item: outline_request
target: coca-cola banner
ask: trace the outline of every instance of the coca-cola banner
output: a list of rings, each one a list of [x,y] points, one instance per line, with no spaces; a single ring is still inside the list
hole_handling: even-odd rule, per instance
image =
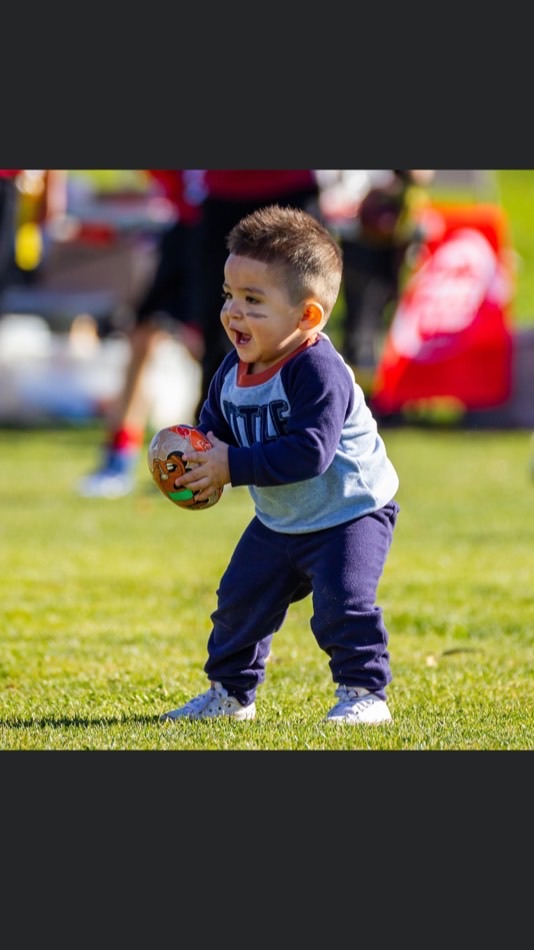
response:
[[[420,401],[444,398],[457,400],[465,409],[480,409],[501,405],[510,395],[512,371],[512,336],[510,310],[514,286],[511,251],[502,209],[493,205],[431,207],[425,211],[422,224],[426,239],[423,245],[419,264],[407,282],[393,317],[375,376],[371,397],[373,407],[378,414],[398,413]]]

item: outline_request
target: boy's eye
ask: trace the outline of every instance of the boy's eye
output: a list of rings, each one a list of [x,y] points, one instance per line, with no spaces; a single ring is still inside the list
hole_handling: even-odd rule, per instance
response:
[[[258,298],[251,296],[247,295],[246,298],[246,303],[249,304],[254,304],[254,305],[259,303]]]
[[[231,295],[228,291],[224,291],[223,289],[221,296],[222,295],[223,300],[227,300],[231,299]]]

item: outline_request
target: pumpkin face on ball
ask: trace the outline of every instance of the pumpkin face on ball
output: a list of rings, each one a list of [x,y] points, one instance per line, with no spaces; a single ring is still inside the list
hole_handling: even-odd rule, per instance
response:
[[[222,496],[223,489],[216,490],[207,500],[196,502],[196,495],[186,486],[176,488],[174,484],[176,478],[195,467],[195,463],[183,461],[183,455],[193,451],[197,452],[206,451],[211,448],[211,444],[205,435],[194,427],[187,425],[173,425],[162,429],[153,436],[148,448],[148,464],[153,480],[162,493],[176,506],[189,510],[203,510],[216,504]]]

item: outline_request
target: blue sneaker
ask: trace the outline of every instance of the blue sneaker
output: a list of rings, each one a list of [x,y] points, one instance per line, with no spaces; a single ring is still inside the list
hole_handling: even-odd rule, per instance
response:
[[[134,470],[139,455],[138,451],[110,450],[107,454],[104,462],[101,468],[81,479],[78,485],[78,493],[83,497],[96,497],[112,499],[127,495],[133,490],[135,482],[134,475]]]

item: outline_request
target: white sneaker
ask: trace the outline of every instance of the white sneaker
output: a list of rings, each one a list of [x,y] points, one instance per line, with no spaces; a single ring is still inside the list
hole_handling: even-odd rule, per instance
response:
[[[131,493],[134,487],[134,482],[133,478],[130,474],[122,473],[107,473],[104,471],[94,473],[83,478],[78,485],[78,492],[80,496],[87,498],[102,498],[113,499],[125,496]]]
[[[335,694],[339,699],[338,703],[329,711],[326,717],[327,721],[336,723],[361,724],[374,724],[390,722],[392,717],[386,702],[364,688],[345,686],[341,685],[336,690]]]
[[[188,701],[185,705],[160,716],[160,720],[175,720],[181,718],[186,718],[190,720],[213,718],[226,716],[238,720],[251,720],[255,718],[256,710],[254,702],[246,706],[241,705],[235,697],[229,696],[227,691],[217,682],[213,682],[209,690]]]

